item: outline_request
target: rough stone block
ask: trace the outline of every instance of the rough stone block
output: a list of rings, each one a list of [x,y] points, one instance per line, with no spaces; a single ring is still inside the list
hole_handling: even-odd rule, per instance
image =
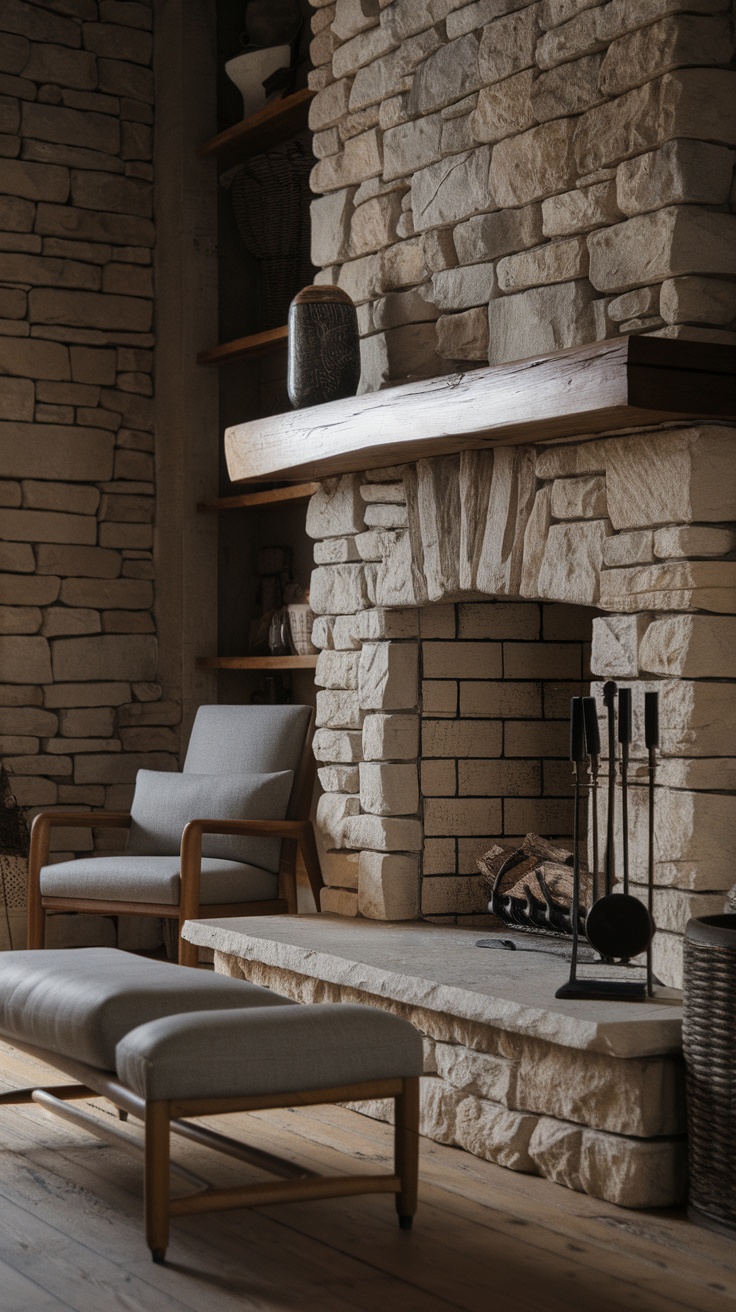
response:
[[[322,912],[349,917],[358,915],[358,898],[355,892],[341,888],[326,886],[320,891],[320,908]]]
[[[475,91],[485,79],[479,70],[479,39],[473,32],[442,45],[421,64],[413,80],[409,98],[409,111],[412,116],[425,115],[461,99]]]
[[[401,214],[401,198],[398,192],[391,193],[373,198],[355,209],[350,222],[349,253],[354,256],[360,256],[369,252],[381,250],[395,242],[397,238],[397,224]]]
[[[605,98],[599,89],[598,78],[602,58],[601,54],[596,53],[576,59],[573,64],[568,63],[541,73],[533,83],[531,91],[531,104],[536,121],[542,122],[581,113],[600,103]]]
[[[362,810],[368,814],[383,815],[414,815],[418,808],[418,794],[417,771],[415,764],[390,764],[374,762],[365,762],[360,765],[360,802]]]
[[[357,796],[337,793],[325,793],[318,799],[316,814],[316,823],[325,845],[336,850],[343,846],[343,833],[344,823],[347,817],[360,815],[360,804]]]
[[[625,161],[618,168],[616,176],[617,205],[624,214],[633,215],[668,205],[685,203],[722,204],[727,200],[730,187],[731,167],[731,152],[724,147],[700,141],[677,139],[665,143],[661,148]]]
[[[537,1120],[535,1116],[509,1110],[484,1099],[468,1096],[463,1099],[457,1110],[455,1134],[457,1144],[475,1155],[513,1170],[523,1171],[534,1174],[537,1169],[529,1154],[529,1145]]]
[[[362,564],[346,564],[340,565],[319,567],[312,572],[310,602],[313,611],[317,614],[345,615],[354,613],[366,607],[369,603],[366,585],[365,568]]]
[[[149,333],[152,323],[152,306],[150,301],[134,297],[57,289],[35,288],[29,294],[29,314],[32,322],[83,327],[142,333]]]
[[[64,202],[69,196],[69,174],[67,169],[54,165],[15,159],[0,159],[0,190],[9,195],[36,201]]]
[[[417,669],[418,665],[418,649],[416,643],[380,642],[376,643],[364,643],[360,655],[358,683],[359,688],[360,706],[365,709],[378,710],[405,710],[416,706],[418,697]]]
[[[489,363],[496,364],[551,352],[596,339],[592,290],[586,279],[538,288],[494,299],[489,306],[490,345]]]
[[[338,190],[359,184],[367,178],[379,176],[383,170],[383,143],[377,128],[346,140],[340,154],[319,161],[312,172],[311,179],[312,190],[318,193]]]
[[[533,72],[530,68],[495,84],[481,87],[477,107],[471,116],[470,127],[477,141],[495,143],[506,137],[518,134],[534,126],[537,121],[532,105],[532,91],[534,84]]]
[[[334,851],[320,853],[324,882],[329,886],[357,890],[358,884],[359,854],[352,852],[343,852]]]
[[[604,566],[615,567],[641,563],[649,563],[654,559],[653,540],[653,534],[651,530],[639,530],[627,533],[618,533],[606,539],[603,554]]]
[[[650,617],[645,614],[633,615],[612,615],[594,619],[591,669],[593,673],[603,678],[636,678],[639,670],[639,646]]]
[[[326,793],[359,793],[359,773],[358,766],[353,764],[347,765],[334,764],[318,769],[318,776],[320,785]]]
[[[531,201],[543,199],[555,193],[569,190],[575,182],[575,172],[572,155],[573,121],[565,119],[543,124],[519,135],[499,142],[494,148],[489,181],[491,193],[498,205],[502,207],[524,206]]]
[[[422,827],[420,821],[416,819],[361,815],[347,818],[344,823],[343,842],[346,847],[356,849],[367,849],[386,852],[421,852],[422,842]]]
[[[489,346],[489,330],[488,315],[485,307],[480,307],[457,314],[443,315],[437,322],[437,354],[443,359],[460,361],[479,360],[487,361]]]
[[[320,729],[314,734],[313,747],[314,755],[317,760],[331,763],[351,763],[360,761],[362,754],[362,740],[360,732],[338,731],[327,729]]]
[[[581,1182],[585,1193],[632,1208],[643,1207],[670,1206],[684,1197],[687,1161],[686,1148],[684,1142],[664,1139],[643,1141],[610,1135],[593,1130],[583,1132],[580,1169]]]
[[[530,205],[520,209],[499,211],[489,214],[478,215],[458,225],[454,232],[454,239],[460,261],[464,265],[499,257],[537,245],[542,239],[542,211],[539,205]]]
[[[736,612],[736,571],[733,567],[736,562],[718,562],[697,561],[665,563],[622,569],[607,570],[601,579],[601,609],[630,613],[639,610],[661,610],[684,611],[701,609],[717,613],[732,614]]]
[[[359,858],[358,906],[360,914],[370,919],[385,920],[414,920],[419,915],[419,863],[416,857],[385,853],[363,851]]]
[[[438,310],[455,311],[486,305],[495,293],[494,264],[490,263],[474,263],[466,267],[460,267],[437,272],[432,277],[433,298]]]
[[[91,609],[57,606],[46,611],[41,629],[44,636],[51,637],[79,635],[99,633],[101,629],[101,621],[98,611]]]
[[[592,520],[573,524],[553,524],[549,529],[538,581],[539,594],[546,599],[594,607],[599,601],[603,543],[611,530],[606,520]]]
[[[616,439],[606,444],[608,514],[614,528],[635,528],[663,524],[698,522],[727,522],[736,518],[736,454],[730,429],[724,427],[704,425],[699,427],[658,434],[638,434],[633,438]]]
[[[541,246],[537,249],[506,257],[499,261],[497,268],[498,284],[502,292],[512,292],[547,284],[567,282],[584,277],[588,270],[588,253],[584,238],[576,237]]]
[[[348,759],[358,760],[363,759],[367,761],[375,760],[385,762],[394,760],[398,761],[415,760],[419,750],[419,719],[417,715],[388,714],[368,714],[363,722],[362,745],[357,755]],[[448,755],[452,753],[436,753],[440,755]]]
[[[606,487],[605,478],[596,475],[567,479],[556,479],[552,486],[551,512],[555,519],[565,520],[600,518],[606,515]]]
[[[672,615],[652,621],[642,638],[639,655],[639,664],[642,671],[672,677],[707,678],[736,678],[736,617],[697,615]]]
[[[316,703],[317,707],[316,718],[317,725],[321,727],[336,728],[357,729],[361,727],[361,718],[357,692],[344,690],[317,691]]]
[[[365,515],[366,525],[371,528],[390,529],[406,528],[408,523],[407,509],[405,505],[373,503],[366,506]]]
[[[412,178],[412,212],[416,231],[458,223],[472,215],[482,213],[489,205],[489,180],[490,150],[486,145],[476,150],[449,157],[416,172]]]
[[[736,216],[710,212],[690,206],[672,206],[652,213],[639,215],[620,224],[592,233],[588,239],[590,254],[590,280],[599,291],[622,292],[631,287],[685,274],[736,275]]]
[[[5,539],[9,540],[39,542],[94,544],[97,536],[97,523],[94,517],[86,515],[70,515],[48,511],[20,510],[10,508],[0,511],[0,531]]]
[[[662,284],[658,309],[667,324],[696,323],[727,325],[736,317],[736,284],[721,279],[692,276],[683,276],[665,280]]]
[[[585,232],[617,222],[621,214],[616,202],[616,189],[613,181],[607,181],[550,198],[542,202],[543,230],[546,237],[555,237]]]
[[[360,478],[355,475],[346,475],[339,478],[325,480],[318,491],[310,500],[307,512],[306,531],[309,536],[316,539],[359,533],[364,527],[362,500],[360,496]]]
[[[736,549],[736,529],[698,526],[678,526],[655,530],[653,537],[653,555],[661,559],[669,559],[699,557],[718,557],[728,555]],[[610,563],[636,563],[627,561],[618,561]]]
[[[331,193],[312,202],[310,211],[312,237],[311,256],[314,264],[323,267],[347,258],[354,190],[348,188]]]
[[[493,84],[534,65],[535,46],[539,35],[539,16],[541,5],[533,4],[496,19],[484,27],[479,52],[480,83]]]
[[[317,685],[325,688],[358,689],[358,667],[359,655],[357,651],[323,651],[318,658],[315,680]]]
[[[416,609],[392,610],[378,607],[361,613],[357,618],[356,631],[361,640],[372,641],[391,639],[403,639],[417,637],[419,630],[418,615]]]

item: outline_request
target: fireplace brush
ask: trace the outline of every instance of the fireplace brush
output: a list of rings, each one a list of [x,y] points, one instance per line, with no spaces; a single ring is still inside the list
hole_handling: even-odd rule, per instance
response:
[[[645,744],[648,752],[648,911],[653,930],[654,868],[654,813],[656,766],[656,754],[659,744],[659,695],[657,691],[645,692]],[[653,976],[652,945],[651,938],[647,948],[647,993],[650,998],[653,994]]]

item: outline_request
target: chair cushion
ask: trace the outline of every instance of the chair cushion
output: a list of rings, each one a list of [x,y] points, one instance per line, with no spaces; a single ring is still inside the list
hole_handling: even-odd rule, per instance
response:
[[[180,861],[178,856],[137,856],[89,857],[47,865],[40,872],[41,894],[47,897],[70,897],[178,905],[180,897]],[[210,858],[202,858],[201,897],[202,904],[269,900],[278,896],[278,876],[248,864]]]
[[[137,773],[127,850],[129,855],[179,856],[183,828],[192,819],[252,819],[275,820],[285,818],[293,782],[292,771],[283,771],[273,774],[201,775],[141,770]],[[274,872],[278,871],[281,846],[280,840],[245,836],[205,835],[201,852],[209,857],[250,864]]]
[[[143,1098],[154,1099],[232,1097],[301,1091],[333,1087],[376,1079],[418,1075],[422,1073],[422,1040],[410,1023],[380,1009],[354,1004],[311,1004],[289,1008],[232,1012],[202,1011],[195,1015],[178,1014],[149,1022],[127,1033],[117,1046],[115,1060],[118,1077]]]
[[[298,771],[311,714],[310,706],[289,705],[213,705],[200,707],[195,718],[184,766],[184,773],[206,774],[232,774],[254,772],[263,773],[286,770]]]
[[[0,954],[0,1033],[105,1070],[114,1070],[116,1046],[128,1031],[146,1022],[184,1010],[188,1013],[213,1009],[290,1006],[290,1001],[256,985],[204,971],[153,960],[110,948],[11,951]]]

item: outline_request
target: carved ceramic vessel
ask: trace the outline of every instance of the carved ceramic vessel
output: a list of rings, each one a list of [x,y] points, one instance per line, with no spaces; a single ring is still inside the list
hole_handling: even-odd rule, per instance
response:
[[[294,408],[302,408],[355,395],[360,377],[360,346],[356,309],[348,294],[333,286],[308,286],[298,293],[291,303],[289,312],[288,359],[287,387],[290,400]]]

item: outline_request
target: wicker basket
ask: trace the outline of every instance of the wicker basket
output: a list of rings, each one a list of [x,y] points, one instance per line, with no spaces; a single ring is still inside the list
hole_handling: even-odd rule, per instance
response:
[[[733,1234],[736,1230],[736,914],[694,918],[687,924],[684,946],[684,973],[685,981],[683,1041],[687,1075],[688,1124],[688,1147],[690,1182],[688,1210],[691,1219],[705,1226]]]

